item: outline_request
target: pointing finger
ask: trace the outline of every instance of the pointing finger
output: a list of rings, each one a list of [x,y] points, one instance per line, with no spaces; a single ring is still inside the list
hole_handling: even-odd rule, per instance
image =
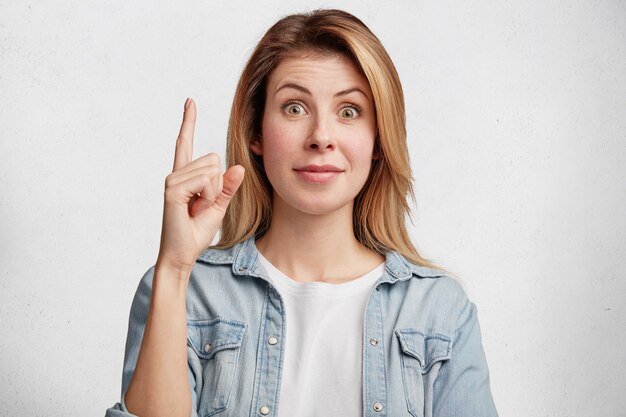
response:
[[[183,121],[180,130],[176,143],[174,162],[173,171],[177,171],[191,162],[193,153],[193,142],[196,118],[196,110],[195,103],[192,98],[188,98],[185,103],[185,109],[183,117]]]

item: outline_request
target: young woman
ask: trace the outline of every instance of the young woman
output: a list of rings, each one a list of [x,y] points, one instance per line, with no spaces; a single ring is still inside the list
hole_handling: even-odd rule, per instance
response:
[[[261,40],[244,69],[234,99],[228,133],[227,158],[229,167],[223,174],[217,154],[209,154],[192,161],[192,146],[196,112],[195,103],[188,98],[176,147],[173,172],[166,179],[162,239],[156,264],[142,279],[132,305],[123,374],[122,401],[107,411],[107,416],[444,416],[496,416],[475,308],[458,284],[417,254],[404,225],[412,189],[406,139],[403,95],[396,69],[380,42],[358,18],[338,10],[321,10],[308,14],[288,16],[275,24]],[[219,228],[221,232],[218,244],[208,248]]]

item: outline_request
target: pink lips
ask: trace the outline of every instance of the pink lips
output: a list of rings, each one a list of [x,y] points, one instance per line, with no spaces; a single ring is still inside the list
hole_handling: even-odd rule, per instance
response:
[[[309,165],[295,169],[298,175],[305,181],[314,183],[319,184],[325,184],[331,181],[338,176],[344,171],[336,166],[326,164],[328,165]]]

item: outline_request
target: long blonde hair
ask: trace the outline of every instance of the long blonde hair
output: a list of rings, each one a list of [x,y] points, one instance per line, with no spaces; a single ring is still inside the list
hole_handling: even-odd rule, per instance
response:
[[[227,137],[227,166],[242,165],[246,171],[244,181],[232,200],[225,215],[217,248],[229,247],[253,236],[260,237],[269,229],[272,212],[272,188],[263,168],[262,158],[250,151],[250,142],[260,137],[267,81],[273,69],[286,57],[301,56],[308,52],[327,54],[341,54],[351,59],[368,80],[374,99],[378,132],[374,152],[379,157],[374,159],[368,180],[354,201],[353,226],[356,239],[367,248],[382,255],[389,250],[397,251],[414,263],[424,266],[434,266],[419,255],[407,232],[405,217],[410,214],[409,199],[413,200],[412,178],[406,139],[405,109],[402,87],[394,65],[381,43],[365,24],[349,13],[338,10],[317,10],[310,13],[290,15],[281,19],[268,30],[255,48],[244,69],[238,84],[232,106]]]

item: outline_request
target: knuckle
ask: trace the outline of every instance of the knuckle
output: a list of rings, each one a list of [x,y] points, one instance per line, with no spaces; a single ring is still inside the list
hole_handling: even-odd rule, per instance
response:
[[[175,193],[173,189],[171,188],[166,188],[164,192],[164,197],[166,201],[172,201],[175,197]]]
[[[211,153],[207,155],[207,159],[211,162],[215,164],[219,164],[220,163],[220,159],[218,154],[216,153]]]

